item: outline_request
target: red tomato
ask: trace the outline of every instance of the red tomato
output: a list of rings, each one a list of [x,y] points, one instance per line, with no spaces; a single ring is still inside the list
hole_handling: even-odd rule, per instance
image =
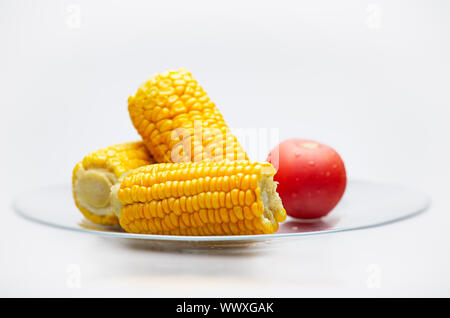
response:
[[[282,142],[270,152],[267,160],[278,170],[273,179],[279,182],[277,189],[288,215],[298,218],[305,219],[310,219],[322,217],[326,215],[333,209],[343,196],[346,186],[346,171],[343,161],[337,152],[329,146],[311,140],[297,139],[289,139]]]

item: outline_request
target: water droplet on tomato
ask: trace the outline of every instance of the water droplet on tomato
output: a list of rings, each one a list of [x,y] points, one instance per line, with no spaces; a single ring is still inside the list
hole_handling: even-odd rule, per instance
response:
[[[301,146],[308,149],[315,149],[319,147],[320,146],[316,143],[310,142],[306,142],[308,143],[302,143],[302,145]]]

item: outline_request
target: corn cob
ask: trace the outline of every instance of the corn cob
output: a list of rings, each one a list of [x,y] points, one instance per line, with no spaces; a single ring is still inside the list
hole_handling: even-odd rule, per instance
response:
[[[96,224],[109,225],[114,225],[118,224],[118,218],[113,212],[114,201],[111,200],[111,187],[121,181],[124,175],[132,169],[153,163],[153,159],[146,149],[142,142],[130,142],[128,143],[120,144],[101,149],[85,156],[83,160],[76,165],[73,171],[72,182],[73,195],[76,205],[85,217]]]
[[[133,170],[125,177],[120,185],[115,186],[113,192],[122,206],[116,205],[122,228],[129,232],[151,234],[182,235],[227,235],[260,234],[275,233],[278,229],[278,223],[284,221],[286,217],[286,212],[276,191],[276,184],[273,180],[275,170],[270,163],[252,163],[248,161],[224,161],[218,162],[204,161],[191,163],[166,163],[150,165]]]
[[[219,161],[224,159],[235,160],[247,160],[247,156],[238,141],[231,133],[219,111],[202,88],[186,69],[165,71],[153,77],[139,88],[136,94],[128,98],[128,106],[130,117],[135,127],[142,138],[149,151],[158,162],[193,162],[205,160]]]

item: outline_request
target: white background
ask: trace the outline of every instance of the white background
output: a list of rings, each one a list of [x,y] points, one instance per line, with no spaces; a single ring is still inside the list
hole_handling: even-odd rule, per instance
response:
[[[0,113],[1,165],[0,201],[2,226],[0,237],[0,296],[410,296],[450,296],[449,215],[450,152],[449,148],[450,82],[450,5],[447,1],[82,1],[1,1],[0,6]],[[350,178],[399,183],[422,189],[432,197],[432,208],[417,217],[387,226],[366,230],[283,241],[254,249],[241,250],[231,255],[153,250],[136,243],[69,232],[32,223],[17,216],[11,208],[12,199],[30,188],[51,184],[70,183],[72,166],[87,153],[103,146],[139,138],[128,117],[126,99],[153,73],[180,67],[188,68],[217,104],[231,128],[278,128],[280,139],[291,137],[311,138],[332,145],[344,158]],[[273,144],[268,144],[253,156],[262,161]]]

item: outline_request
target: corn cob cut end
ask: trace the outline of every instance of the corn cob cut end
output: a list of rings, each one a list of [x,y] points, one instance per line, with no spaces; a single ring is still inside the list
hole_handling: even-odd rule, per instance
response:
[[[73,174],[73,192],[74,200],[78,208],[87,219],[94,223],[104,225],[118,225],[118,220],[116,215],[111,213],[111,203],[112,201],[111,188],[117,181],[116,176],[112,173],[105,169],[95,168],[85,169],[80,162],[75,168]]]
[[[282,203],[282,201],[278,194],[276,190],[277,186],[277,182],[273,180],[274,173],[263,173],[262,177],[259,183],[259,187],[261,190],[261,201],[263,205],[264,212],[263,213],[263,218],[271,223],[274,229],[274,230],[270,232],[276,232],[278,229],[278,224],[285,221],[287,215]]]
[[[150,155],[142,142],[129,142],[115,145],[98,150],[84,157],[85,158],[74,167],[72,178],[72,187],[74,200],[78,208],[87,219],[94,223],[104,225],[119,225],[118,217],[113,213],[117,208],[118,202],[112,194],[114,186],[120,183],[123,178],[133,169],[146,165],[154,163],[154,159]]]

